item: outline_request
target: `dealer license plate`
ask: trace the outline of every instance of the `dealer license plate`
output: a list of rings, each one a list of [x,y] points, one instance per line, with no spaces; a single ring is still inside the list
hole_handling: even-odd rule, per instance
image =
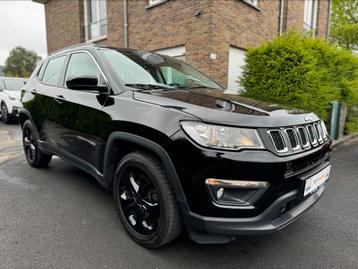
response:
[[[313,192],[319,187],[327,181],[330,175],[331,166],[330,165],[324,169],[311,177],[306,179],[305,184],[303,197]]]

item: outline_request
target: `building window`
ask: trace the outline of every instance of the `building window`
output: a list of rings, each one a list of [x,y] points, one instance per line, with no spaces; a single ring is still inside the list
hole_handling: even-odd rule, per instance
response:
[[[316,34],[317,18],[317,13],[318,9],[317,4],[318,6],[318,0],[305,0],[304,13],[304,33],[306,34],[310,34],[313,36],[317,35]]]
[[[245,64],[246,55],[246,51],[234,47],[230,47],[229,51],[228,72],[228,83],[227,87],[229,93],[241,93],[244,89],[240,86],[239,81],[242,77],[243,67]]]
[[[168,0],[149,0],[149,6],[151,6],[159,4],[164,2]]]
[[[254,6],[257,6],[257,0],[243,0],[246,2]]]
[[[107,34],[107,5],[106,0],[84,0],[85,16],[85,35],[86,41],[91,41],[93,40],[105,38]]]
[[[155,52],[159,54],[161,54],[173,57],[174,58],[185,62],[185,46],[178,46],[180,47],[175,47],[167,49],[156,50]]]

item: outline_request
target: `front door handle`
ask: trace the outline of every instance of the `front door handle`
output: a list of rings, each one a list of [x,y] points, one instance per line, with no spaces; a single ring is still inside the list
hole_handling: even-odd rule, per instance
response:
[[[56,95],[55,100],[57,103],[62,104],[65,100],[65,98],[61,95]]]

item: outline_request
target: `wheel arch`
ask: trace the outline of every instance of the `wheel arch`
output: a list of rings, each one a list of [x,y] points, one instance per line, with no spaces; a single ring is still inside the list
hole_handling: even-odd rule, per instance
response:
[[[31,115],[29,111],[23,108],[21,108],[19,114],[19,119],[21,127],[22,128],[24,123],[25,123],[26,120],[30,120],[33,126],[33,123]]]
[[[127,154],[136,150],[141,150],[153,154],[160,160],[164,167],[168,177],[169,183],[172,188],[176,198],[179,204],[185,204],[187,205],[185,196],[174,166],[168,154],[162,146],[146,138],[133,134],[122,132],[113,132],[109,137],[105,150],[104,165],[104,171],[103,178],[106,185],[111,186],[113,182],[113,177],[117,163]],[[183,210],[189,209],[187,208]]]
[[[0,103],[0,108],[1,110],[3,106],[5,106],[7,110],[8,108],[8,106],[5,100],[3,98]]]

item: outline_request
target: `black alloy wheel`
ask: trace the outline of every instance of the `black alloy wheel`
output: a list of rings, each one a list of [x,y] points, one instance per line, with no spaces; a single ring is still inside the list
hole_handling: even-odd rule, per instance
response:
[[[157,248],[173,240],[181,234],[182,228],[181,219],[176,199],[167,177],[166,172],[162,164],[156,156],[142,151],[137,151],[128,154],[122,158],[117,166],[114,177],[113,189],[113,193],[116,203],[117,210],[120,218],[125,229],[132,239],[141,245],[150,248]]]
[[[38,145],[36,138],[33,132],[32,125],[29,119],[23,124],[22,131],[23,129],[23,147],[26,158],[29,164],[34,167],[38,168],[42,168],[47,167],[50,162],[52,158],[52,155],[43,153],[39,148]]]
[[[2,104],[1,109],[1,113],[2,121],[5,123],[9,123],[10,121],[10,119],[7,108],[5,104]]]
[[[128,224],[133,230],[141,236],[150,236],[157,231],[159,226],[160,212],[160,204],[158,192],[154,185],[147,174],[139,168],[134,166],[129,166],[124,169],[119,186],[120,190],[120,200],[121,208]]]
[[[28,162],[32,163],[35,161],[36,157],[36,144],[35,139],[30,128],[27,125],[23,130],[23,145],[25,154],[28,161]]]

